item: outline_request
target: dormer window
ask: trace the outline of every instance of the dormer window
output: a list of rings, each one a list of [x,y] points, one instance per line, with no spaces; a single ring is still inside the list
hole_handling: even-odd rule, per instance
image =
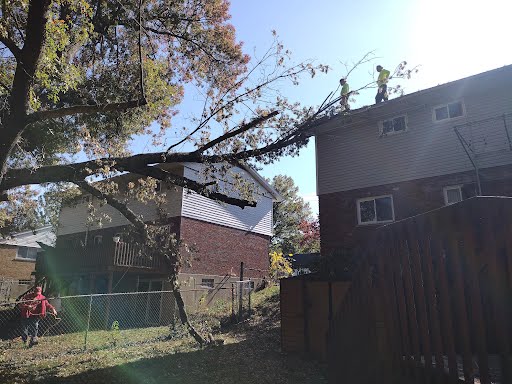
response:
[[[395,134],[400,133],[407,131],[407,120],[405,115],[399,116],[379,122],[379,127],[380,135],[383,136]]]
[[[449,119],[452,119],[460,117],[464,115],[464,106],[461,100],[456,102],[450,103],[444,105],[438,106],[433,109],[433,113],[434,121],[441,121]]]

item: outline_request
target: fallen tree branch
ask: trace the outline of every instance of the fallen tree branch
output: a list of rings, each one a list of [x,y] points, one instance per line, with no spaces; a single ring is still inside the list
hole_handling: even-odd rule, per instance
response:
[[[266,115],[259,117],[246,124],[244,124],[239,128],[235,130],[226,133],[209,142],[194,152],[195,153],[202,153],[220,143],[230,138],[234,137],[251,129],[257,126],[263,122],[277,115],[279,111],[274,111]]]
[[[121,213],[127,220],[131,222],[141,235],[142,235],[143,239],[148,239],[149,235],[147,230],[147,226],[140,217],[135,214],[127,205],[127,204],[116,198],[113,195],[105,193],[91,184],[85,181],[80,182],[75,182],[75,184],[83,190],[89,193],[98,199],[105,200],[107,204],[111,206]]]
[[[257,202],[228,196],[222,193],[209,191],[208,187],[216,183],[208,183],[204,184],[184,177],[175,175],[172,173],[157,167],[145,167],[143,168],[134,168],[128,170],[131,172],[147,176],[170,183],[177,186],[189,189],[205,197],[231,205],[235,205],[243,209],[246,207],[255,207]]]

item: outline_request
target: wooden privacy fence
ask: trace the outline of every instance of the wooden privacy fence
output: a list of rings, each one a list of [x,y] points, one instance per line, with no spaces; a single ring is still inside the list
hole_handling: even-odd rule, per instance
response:
[[[281,346],[283,351],[307,354],[319,360],[326,360],[327,350],[327,332],[330,320],[339,307],[350,285],[349,282],[313,280],[308,275],[280,279]]]
[[[512,383],[511,357],[512,227],[512,198],[478,197],[380,228],[364,250],[359,251],[361,264],[344,301],[330,323],[329,334],[329,383],[473,383]]]

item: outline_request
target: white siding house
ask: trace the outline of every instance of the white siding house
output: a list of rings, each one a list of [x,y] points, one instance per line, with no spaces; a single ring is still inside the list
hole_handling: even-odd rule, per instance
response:
[[[166,211],[171,218],[180,216],[251,232],[272,236],[272,205],[274,200],[279,199],[279,195],[256,173],[249,168],[232,168],[228,172],[235,172],[254,185],[254,196],[257,201],[256,207],[249,207],[241,208],[218,202],[181,187],[175,187],[165,190],[167,203],[165,207]],[[65,235],[103,228],[109,228],[123,226],[129,224],[128,220],[115,209],[107,205],[100,206],[96,198],[91,200],[96,210],[94,218],[101,219],[105,214],[111,219],[102,219],[101,224],[96,220],[89,220],[88,208],[90,201],[90,197],[72,206],[63,207],[59,216],[58,236]],[[128,205],[135,213],[142,216],[145,221],[156,219],[157,209],[155,203],[151,202],[146,204],[133,200]],[[193,163],[183,163],[180,172],[184,177],[197,181],[202,181],[202,165]],[[224,178],[225,189],[221,184],[221,191],[237,197],[238,193],[232,188],[230,190],[230,177],[228,173]]]
[[[454,130],[455,126],[512,113],[512,98],[509,93],[512,88],[512,65],[408,95],[377,105],[355,111],[348,117],[335,117],[321,124],[316,131],[317,179],[317,195],[430,177],[473,170],[472,165]],[[467,139],[472,140],[479,153],[479,167],[484,168],[512,164],[512,156],[504,124],[490,124],[482,129],[482,124],[477,129],[467,125],[461,128],[461,134]],[[404,117],[406,127],[395,132],[386,124],[388,134],[383,134],[383,123],[398,117]],[[441,108],[458,103],[463,108],[455,113],[455,118],[436,119],[436,109],[439,117],[445,117]],[[507,128],[512,132],[512,119]]]

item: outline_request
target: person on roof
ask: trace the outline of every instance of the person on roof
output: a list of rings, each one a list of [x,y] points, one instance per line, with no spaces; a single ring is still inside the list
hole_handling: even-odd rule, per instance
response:
[[[348,83],[347,83],[345,78],[341,78],[340,80],[341,90],[340,94],[341,100],[340,98],[341,107],[341,111],[349,110],[350,108],[349,104],[348,103],[349,93],[350,89]]]
[[[388,79],[389,81],[390,72],[382,67],[381,65],[377,65],[376,69],[379,74],[377,81],[378,87],[378,91],[376,96],[375,99],[376,104],[377,104],[383,101],[387,101],[388,99],[387,86]]]
[[[42,293],[42,287],[35,287],[35,289],[22,297],[22,302],[20,306],[21,310],[22,331],[22,335],[21,337],[24,345],[30,337],[29,348],[37,344],[38,344],[38,335],[39,321],[46,316],[47,311],[55,316],[57,315],[56,309],[50,304]]]

